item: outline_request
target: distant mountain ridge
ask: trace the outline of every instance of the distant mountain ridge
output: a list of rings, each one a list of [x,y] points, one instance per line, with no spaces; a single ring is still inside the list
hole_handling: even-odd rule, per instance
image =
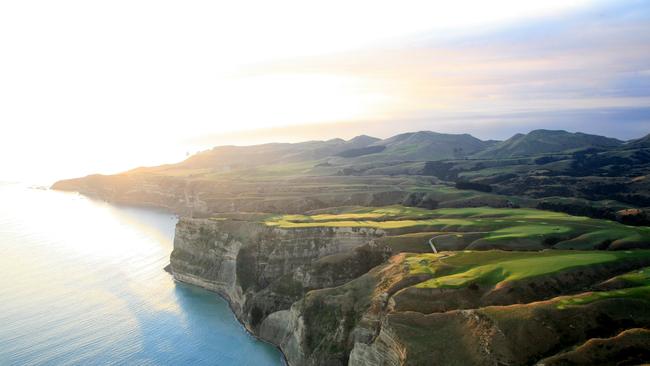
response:
[[[625,347],[610,350],[614,356],[633,354],[650,344],[650,321],[644,272],[650,264],[650,161],[650,136],[625,142],[601,136],[563,131],[537,130],[502,141],[484,141],[467,134],[445,134],[426,131],[406,133],[383,139],[362,135],[346,141],[342,139],[243,146],[221,146],[195,155],[177,164],[137,169],[117,175],[96,175],[56,182],[52,189],[77,192],[108,201],[161,208],[180,214],[168,269],[176,280],[201,286],[225,296],[240,321],[255,335],[280,347],[291,365],[396,364],[423,365],[438,361],[444,364],[541,364],[554,357],[562,365],[568,350],[596,339]],[[617,340],[622,330],[633,332],[641,330],[646,334],[633,343]],[[595,364],[611,364],[611,359],[603,356]],[[441,258],[430,252],[445,251]]]
[[[349,140],[337,139],[296,143],[273,143],[251,146],[220,146],[194,155],[179,163],[152,167],[144,167],[113,175],[96,175],[59,181],[53,185],[54,189],[80,192],[114,202],[134,203],[167,208],[177,212],[216,212],[223,210],[250,212],[300,212],[338,205],[360,205],[375,206],[399,203],[429,207],[443,205],[462,207],[488,205],[498,207],[510,207],[513,203],[593,217],[618,219],[617,212],[624,207],[650,207],[650,136],[624,142],[601,136],[561,131],[536,130],[526,134],[518,134],[505,141],[483,141],[467,134],[445,134],[426,131],[406,133],[383,139],[362,135]],[[428,196],[424,192],[436,189],[437,183],[475,193],[432,193]],[[650,222],[638,215],[625,222]],[[588,201],[603,201],[592,206]]]
[[[375,145],[386,146],[385,154],[391,154],[396,158],[404,160],[420,160],[432,157],[436,160],[465,157],[489,147],[490,143],[481,140],[468,134],[446,134],[427,131],[420,131],[418,132],[401,134],[375,143]]]
[[[484,141],[468,134],[449,134],[426,131],[403,133],[384,139],[361,135],[348,140],[334,139],[323,141],[310,141],[298,143],[272,143],[248,146],[219,146],[192,156],[180,164],[192,168],[213,168],[225,165],[230,166],[265,165],[279,162],[290,163],[328,159],[353,164],[405,161],[434,161],[454,159],[493,159],[531,156],[543,154],[566,153],[589,148],[617,148],[623,146],[650,146],[650,136],[625,143],[617,139],[596,135],[581,133],[572,133],[561,130],[535,130],[525,134],[517,134],[504,141],[488,140]]]
[[[641,138],[628,141],[624,146],[626,147],[639,148],[650,148],[650,134],[647,135]]]
[[[541,129],[532,131],[527,134],[518,134],[479,153],[473,156],[479,158],[507,158],[521,156],[528,156],[551,153],[568,152],[579,149],[592,148],[608,148],[621,146],[624,142],[617,139],[577,132],[573,133],[561,130],[545,130]]]

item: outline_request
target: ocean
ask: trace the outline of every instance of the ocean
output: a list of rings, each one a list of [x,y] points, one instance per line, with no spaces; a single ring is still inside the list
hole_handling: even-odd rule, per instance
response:
[[[283,365],[282,355],[276,348],[253,337],[239,324],[225,301],[215,294],[196,287],[175,282],[163,269],[168,263],[177,218],[172,214],[154,210],[114,205],[72,193],[65,193],[13,184],[0,184],[0,365]]]

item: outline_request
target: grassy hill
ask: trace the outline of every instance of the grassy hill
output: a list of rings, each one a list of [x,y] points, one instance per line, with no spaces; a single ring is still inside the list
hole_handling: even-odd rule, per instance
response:
[[[441,364],[565,364],[572,360],[587,360],[589,364],[635,363],[649,359],[650,297],[648,278],[650,263],[650,226],[646,206],[650,206],[650,148],[645,147],[645,138],[624,143],[604,137],[560,131],[534,131],[502,142],[482,141],[471,136],[416,132],[381,140],[367,136],[290,144],[218,147],[193,156],[180,163],[139,169],[111,176],[96,175],[57,182],[55,189],[74,190],[114,202],[162,207],[193,218],[181,218],[171,266],[176,277],[232,295],[239,316],[253,332],[281,346],[286,353],[306,364],[402,364],[406,365]]]
[[[221,146],[195,155],[180,163],[137,169],[111,176],[96,175],[57,182],[53,187],[57,189],[77,191],[112,201],[140,204],[167,208],[177,212],[199,214],[229,211],[255,211],[285,213],[299,213],[311,210],[345,205],[378,206],[397,204],[424,207],[530,207],[638,224],[650,223],[650,217],[645,210],[635,211],[628,209],[650,207],[650,148],[643,148],[643,139],[621,144],[617,140],[582,134],[573,134],[562,131],[535,131],[503,142],[482,141],[471,136],[420,132],[402,134],[384,140],[362,135],[348,141],[337,139],[290,144],[279,143],[250,146]],[[473,158],[482,153],[500,151],[518,151],[525,154],[541,150],[545,151],[590,146],[586,149],[513,158]]]
[[[382,146],[386,148],[380,153],[360,161],[408,161],[439,160],[465,157],[489,147],[493,142],[485,142],[467,134],[444,134],[427,131],[421,131],[419,132],[402,134],[380,141],[374,143],[373,146]]]
[[[593,148],[608,148],[620,146],[623,142],[619,140],[602,136],[579,133],[570,133],[566,131],[558,130],[534,130],[527,134],[517,134],[509,139],[477,153],[472,157],[479,158],[508,158],[524,156],[529,156],[552,153],[569,152],[580,149]]]
[[[572,349],[571,357],[585,357],[585,350],[591,343],[606,340],[608,348],[589,355],[594,365],[629,360],[639,362],[648,356],[647,336],[631,340],[625,335],[650,326],[650,292],[646,273],[650,259],[650,252],[646,250],[610,251],[573,251],[555,250],[519,252],[515,251],[465,251],[438,253],[406,253],[395,255],[386,263],[343,285],[310,292],[294,306],[303,315],[307,349],[321,360],[350,358],[351,362],[377,359],[400,360],[404,365],[443,364],[496,364],[529,365],[546,359],[563,360]],[[366,332],[376,335],[362,342],[352,340]]]
[[[650,148],[650,134],[647,135],[641,138],[632,140],[626,143],[625,146],[627,148]]]
[[[382,241],[390,246],[394,243],[400,246],[409,245],[413,249],[419,245],[419,251],[429,251],[427,239],[432,238],[439,250],[493,249],[526,250],[538,250],[551,248],[564,249],[609,249],[650,248],[650,227],[633,227],[606,220],[599,220],[553,212],[531,209],[490,208],[486,207],[468,208],[448,208],[432,210],[399,206],[377,208],[346,208],[330,213],[270,216],[264,220],[265,225],[288,229],[323,227],[372,228],[385,230],[388,235]],[[427,233],[426,238],[411,233]]]
[[[298,346],[304,364],[377,363],[398,359],[404,365],[441,364],[497,364],[528,365],[548,359],[558,364],[565,358],[585,357],[594,342],[607,342],[608,348],[589,354],[593,363],[626,360],[640,361],[647,350],[646,335],[638,330],[650,327],[648,269],[650,265],[650,229],[623,225],[619,223],[533,209],[475,207],[427,209],[395,205],[380,207],[336,207],[299,214],[219,214],[205,220],[219,238],[228,238],[248,246],[237,265],[250,265],[257,257],[260,265],[241,269],[242,273],[258,273],[261,279],[254,288],[259,297],[255,319],[262,336],[295,353]],[[310,250],[324,253],[310,264],[295,265]],[[277,251],[299,244],[295,259],[278,256]],[[314,287],[314,279],[334,278],[327,285]],[[211,254],[210,237],[201,240]],[[285,296],[292,296],[288,305],[278,305]],[[429,238],[438,247],[439,253],[432,253]],[[326,242],[343,248],[333,252]],[[276,262],[284,263],[281,268],[268,269]],[[354,247],[349,243],[362,238]],[[266,255],[261,248],[269,245]],[[206,264],[208,272],[214,267]]]

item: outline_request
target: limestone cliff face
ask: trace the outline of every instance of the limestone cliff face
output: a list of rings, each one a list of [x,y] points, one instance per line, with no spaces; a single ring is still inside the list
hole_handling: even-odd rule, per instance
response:
[[[139,173],[134,171],[115,175],[92,175],[85,177],[58,181],[51,187],[56,190],[73,191],[111,202],[148,206],[165,209],[185,216],[198,217],[206,217],[213,213],[269,212],[274,213],[304,213],[308,211],[333,207],[357,205],[366,206],[382,206],[403,203],[424,207],[428,207],[423,194],[413,193],[394,187],[381,187],[377,189],[370,189],[365,185],[373,182],[361,181],[358,187],[348,185],[354,184],[354,178],[344,177],[319,177],[319,181],[315,183],[308,178],[298,178],[273,182],[267,180],[244,182],[238,179],[215,180],[169,175]],[[326,179],[333,180],[332,184],[341,189],[327,187]]]
[[[181,218],[177,225],[173,251],[171,257],[171,270],[177,280],[206,288],[219,293],[227,299],[240,321],[253,333],[280,346],[291,364],[299,365],[305,362],[305,353],[301,310],[297,302],[310,290],[343,284],[361,275],[386,259],[389,254],[386,249],[376,244],[375,239],[385,234],[382,230],[367,228],[311,228],[286,230],[248,221]]]
[[[362,342],[357,342],[352,350],[350,354],[349,365],[358,366],[398,366],[403,364],[406,358],[405,347],[400,344],[399,340],[392,331],[391,327],[382,326],[378,336],[370,345]]]
[[[240,241],[225,232],[214,232],[209,229],[214,225],[207,220],[196,220],[181,218],[177,226],[174,242],[174,250],[171,256],[171,267],[174,277],[183,282],[194,284],[219,293],[228,299],[236,312],[241,314],[243,299],[243,294],[237,280],[236,264],[237,256],[242,245]]]
[[[208,211],[208,204],[201,194],[203,188],[199,182],[191,182],[171,177],[148,176],[129,174],[119,174],[117,175],[93,175],[85,177],[58,181],[51,187],[56,190],[79,192],[88,196],[116,203],[154,207],[185,215],[205,215]]]
[[[291,365],[301,365],[306,364],[309,357],[304,340],[306,339],[306,331],[302,315],[299,309],[299,304],[289,310],[283,310],[270,314],[263,322],[259,331],[259,336],[263,339],[268,341],[280,347],[285,355],[288,363]]]
[[[254,221],[227,219],[218,220],[181,218],[177,225],[170,269],[177,280],[201,286],[219,293],[229,301],[238,319],[255,335],[280,347],[291,366],[385,365],[528,365],[550,356],[570,345],[578,346],[595,337],[613,337],[624,328],[650,328],[647,295],[639,297],[604,298],[584,305],[559,306],[564,299],[598,289],[607,291],[617,288],[616,276],[650,265],[650,259],[646,256],[552,273],[545,276],[519,280],[497,285],[479,284],[465,288],[429,289],[412,287],[436,275],[432,273],[413,273],[408,260],[412,254],[390,252],[392,248],[385,246],[385,231],[368,228],[304,228],[282,229]]]

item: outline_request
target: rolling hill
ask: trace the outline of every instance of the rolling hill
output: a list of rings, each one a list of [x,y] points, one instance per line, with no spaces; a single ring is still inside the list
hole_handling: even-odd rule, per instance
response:
[[[602,136],[579,133],[572,133],[560,130],[534,130],[527,134],[517,134],[512,137],[489,148],[475,154],[473,158],[508,158],[524,156],[529,156],[552,153],[569,152],[580,149],[593,148],[609,148],[621,146],[623,142],[619,140]]]
[[[501,142],[483,141],[469,135],[442,134],[424,131],[402,134],[383,140],[363,135],[352,139],[219,147],[197,154],[177,164],[137,169],[114,175],[96,175],[56,182],[54,189],[76,191],[113,202],[161,207],[181,214],[168,269],[176,280],[211,289],[227,299],[238,319],[255,335],[280,347],[290,365],[426,365],[430,364],[485,365],[572,364],[570,360],[586,360],[583,364],[634,364],[650,359],[650,234],[648,209],[650,205],[650,150],[647,137],[625,143],[605,137],[562,131],[539,130]]]

